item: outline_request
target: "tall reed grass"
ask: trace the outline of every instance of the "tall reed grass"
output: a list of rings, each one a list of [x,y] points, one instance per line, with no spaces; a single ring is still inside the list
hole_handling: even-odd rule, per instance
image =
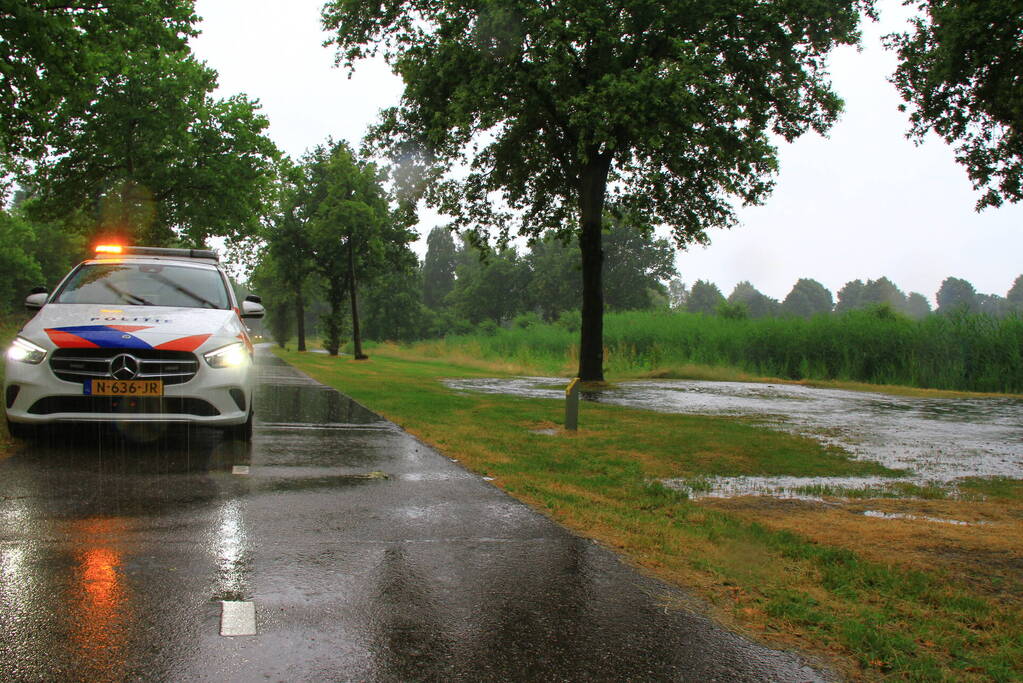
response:
[[[653,371],[695,364],[739,369],[750,374],[789,379],[838,380],[964,391],[1023,393],[1023,317],[1017,315],[1001,318],[972,314],[932,315],[917,322],[882,308],[806,318],[731,319],[696,314],[659,312],[632,312],[609,314],[605,317],[605,367],[611,372]],[[535,324],[528,327],[499,328],[490,334],[451,336],[433,343],[446,353],[465,353],[485,359],[519,361],[553,370],[572,368],[578,351],[578,332],[558,324]]]

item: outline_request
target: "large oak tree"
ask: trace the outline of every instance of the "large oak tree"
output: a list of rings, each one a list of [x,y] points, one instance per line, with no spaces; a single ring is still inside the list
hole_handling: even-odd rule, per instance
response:
[[[343,61],[349,65],[381,48],[406,85],[400,106],[387,111],[372,138],[399,164],[409,184],[419,183],[429,203],[458,218],[455,226],[479,233],[496,230],[499,236],[576,233],[581,252],[583,289],[579,376],[585,380],[602,380],[602,238],[604,205],[609,200],[647,224],[668,224],[678,247],[707,240],[706,230],[735,223],[734,202],[757,204],[769,193],[778,161],[770,133],[790,141],[810,129],[826,131],[842,107],[825,70],[825,57],[835,45],[856,43],[861,10],[870,9],[870,0],[791,0],[783,2],[676,0],[492,0],[481,2],[419,0],[329,0],[322,16]]]

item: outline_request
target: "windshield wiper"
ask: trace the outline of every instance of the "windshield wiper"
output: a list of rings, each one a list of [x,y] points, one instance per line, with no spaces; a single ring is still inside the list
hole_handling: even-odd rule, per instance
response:
[[[207,299],[176,282],[160,274],[152,273],[151,278],[168,285],[172,288],[190,298],[203,304],[204,306],[215,309],[221,308],[213,302]]]
[[[144,298],[129,292],[120,289],[108,281],[104,281],[103,285],[112,291],[128,303],[134,305],[140,305],[151,306],[156,305]]]

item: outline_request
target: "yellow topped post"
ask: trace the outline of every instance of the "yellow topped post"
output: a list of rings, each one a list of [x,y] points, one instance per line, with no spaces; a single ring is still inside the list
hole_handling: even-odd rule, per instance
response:
[[[566,403],[564,428],[567,430],[576,431],[578,427],[579,399],[579,390],[578,386],[580,379],[576,376],[570,383],[566,389]]]

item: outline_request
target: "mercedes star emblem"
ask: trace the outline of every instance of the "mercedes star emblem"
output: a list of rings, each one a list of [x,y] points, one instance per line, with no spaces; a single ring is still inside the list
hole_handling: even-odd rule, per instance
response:
[[[117,380],[130,380],[136,377],[139,371],[139,361],[131,355],[123,354],[113,358],[110,363],[110,375]]]

